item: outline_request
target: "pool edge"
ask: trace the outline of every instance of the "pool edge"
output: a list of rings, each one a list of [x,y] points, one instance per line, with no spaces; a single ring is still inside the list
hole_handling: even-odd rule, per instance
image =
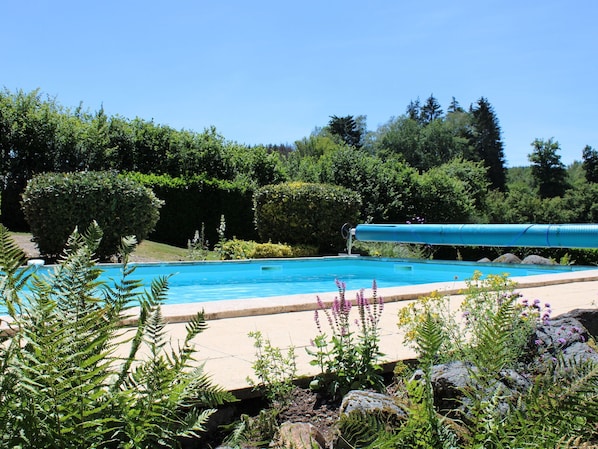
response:
[[[212,301],[204,303],[193,303],[166,305],[162,306],[163,317],[168,323],[187,322],[199,312],[203,311],[207,320],[211,320],[249,316],[316,310],[318,306],[317,301],[318,296],[325,304],[330,304],[339,292],[324,292],[317,294],[305,294],[264,298],[251,298],[239,300],[230,300]],[[438,283],[422,284],[410,286],[378,288],[378,296],[384,298],[384,303],[411,300],[437,292],[447,295],[459,294],[466,286],[466,281],[451,281]],[[598,281],[598,270],[581,270],[571,272],[535,275],[522,277],[515,277],[509,278],[516,283],[516,288],[521,289],[579,282]],[[346,297],[351,300],[357,295],[357,290],[346,291]],[[365,289],[366,297],[371,298],[372,289]],[[134,324],[135,320],[131,320],[128,324]]]

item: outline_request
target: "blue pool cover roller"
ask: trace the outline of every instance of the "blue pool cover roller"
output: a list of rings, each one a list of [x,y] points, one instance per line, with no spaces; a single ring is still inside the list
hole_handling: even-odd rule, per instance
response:
[[[355,239],[362,241],[415,243],[437,245],[476,246],[582,248],[598,248],[598,224],[360,224],[355,227]]]

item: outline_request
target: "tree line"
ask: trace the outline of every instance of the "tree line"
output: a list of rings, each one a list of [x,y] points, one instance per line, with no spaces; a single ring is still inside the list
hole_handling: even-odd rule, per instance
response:
[[[410,101],[403,114],[393,117],[375,130],[367,130],[365,116],[331,116],[329,122],[293,144],[245,145],[226,140],[213,126],[202,131],[178,130],[137,117],[133,119],[107,115],[103,108],[90,113],[81,106],[68,108],[37,90],[11,92],[5,89],[0,94],[0,186],[2,190],[2,221],[12,228],[26,226],[14,218],[20,195],[29,179],[40,173],[109,170],[164,175],[174,178],[197,178],[225,180],[250,189],[286,181],[305,181],[338,185],[356,190],[363,199],[362,221],[403,222],[419,217],[430,222],[545,222],[598,221],[598,213],[592,205],[598,197],[595,187],[598,178],[598,152],[588,145],[583,149],[581,162],[566,168],[560,159],[558,142],[553,139],[532,141],[528,167],[507,169],[498,117],[488,99],[482,97],[465,109],[454,97],[445,112],[433,94],[424,101]]]

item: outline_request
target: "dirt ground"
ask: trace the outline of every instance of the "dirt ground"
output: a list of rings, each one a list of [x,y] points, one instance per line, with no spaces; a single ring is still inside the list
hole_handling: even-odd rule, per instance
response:
[[[23,234],[14,234],[12,236],[15,241],[23,250],[29,259],[35,258],[39,258],[40,256],[39,252],[35,243],[31,241],[31,236]]]

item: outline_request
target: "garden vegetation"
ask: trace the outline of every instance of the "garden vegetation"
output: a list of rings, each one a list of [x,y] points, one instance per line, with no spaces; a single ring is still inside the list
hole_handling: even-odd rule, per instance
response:
[[[317,128],[310,135],[291,144],[271,144],[250,146],[228,141],[212,127],[199,132],[175,129],[138,118],[132,120],[116,115],[110,116],[102,108],[92,113],[80,107],[70,109],[38,91],[27,92],[2,90],[0,94],[0,160],[1,222],[14,231],[28,231],[33,229],[22,209],[22,196],[29,181],[45,173],[107,172],[112,171],[133,179],[152,189],[163,203],[159,219],[150,235],[152,240],[184,247],[203,223],[205,227],[205,241],[215,245],[220,217],[226,216],[228,238],[279,242],[280,226],[270,225],[260,217],[256,222],[264,224],[262,232],[255,228],[253,207],[260,188],[294,182],[337,186],[355,191],[361,199],[357,222],[404,223],[419,217],[427,223],[570,223],[598,222],[597,151],[588,145],[579,151],[581,160],[565,168],[560,159],[560,144],[554,139],[533,139],[528,150],[530,166],[507,168],[498,117],[488,99],[483,97],[465,109],[453,98],[445,112],[433,95],[423,101],[412,101],[403,112],[375,129],[367,130],[365,116],[332,116],[325,126]],[[336,235],[320,247],[322,252],[336,252],[345,246],[338,229],[330,229]],[[596,259],[595,254],[579,253],[571,257],[579,263],[588,263]],[[565,254],[550,250],[545,254],[558,260]],[[102,217],[87,217],[99,221]]]
[[[0,446],[30,448],[170,448],[179,446],[184,438],[195,437],[204,430],[208,419],[222,403],[235,400],[232,394],[215,385],[194,358],[195,351],[192,340],[207,328],[202,312],[188,321],[186,338],[176,346],[170,342],[161,313],[161,306],[168,288],[168,277],[156,278],[147,292],[134,277],[135,268],[127,264],[127,259],[135,244],[134,239],[124,239],[122,246],[122,277],[112,284],[99,281],[100,270],[93,255],[103,236],[94,222],[85,233],[73,232],[58,265],[43,275],[30,268],[22,268],[26,257],[11,239],[5,227],[0,225],[0,291],[9,319],[3,320],[0,347]],[[123,323],[134,318],[135,326],[128,327]],[[140,311],[133,316],[133,307]]]

